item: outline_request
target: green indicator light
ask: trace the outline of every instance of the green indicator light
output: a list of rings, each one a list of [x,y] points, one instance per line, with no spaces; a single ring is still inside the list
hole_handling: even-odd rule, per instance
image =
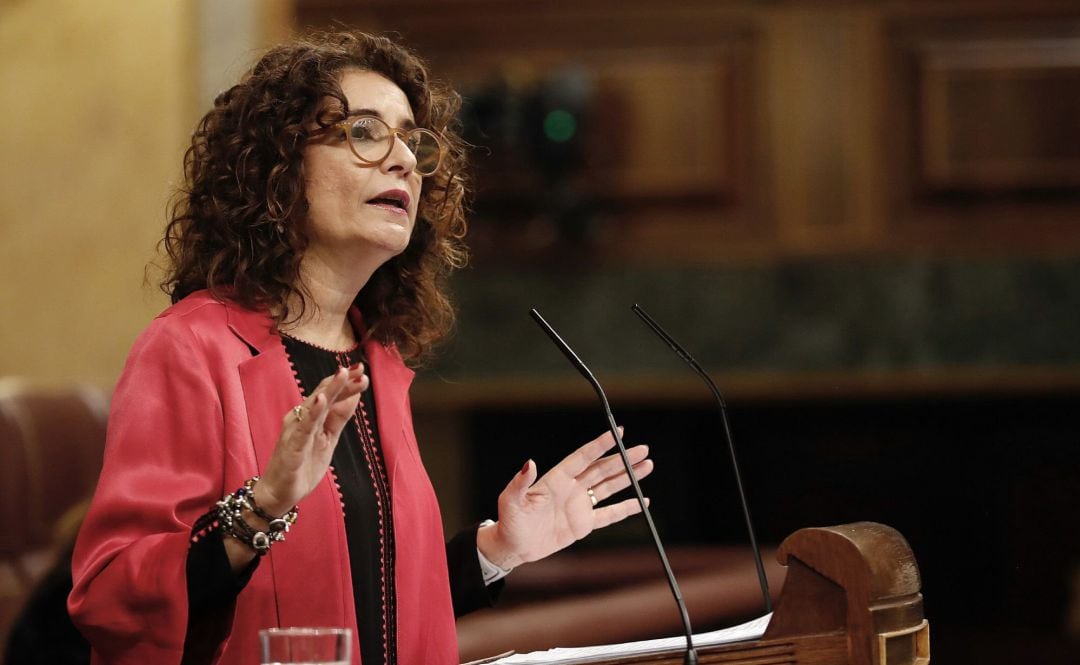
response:
[[[577,127],[577,122],[575,118],[572,114],[564,110],[558,109],[550,112],[545,116],[543,124],[545,136],[550,140],[557,143],[563,143],[568,141],[575,135]]]

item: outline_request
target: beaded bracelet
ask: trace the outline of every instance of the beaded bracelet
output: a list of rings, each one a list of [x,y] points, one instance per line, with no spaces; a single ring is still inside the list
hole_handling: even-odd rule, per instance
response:
[[[281,517],[273,517],[260,508],[255,501],[253,491],[260,477],[256,476],[245,482],[243,486],[231,494],[227,494],[215,504],[215,508],[197,520],[193,528],[193,542],[197,541],[201,535],[215,529],[226,535],[236,539],[253,549],[258,557],[267,553],[273,543],[285,541],[285,535],[296,521],[298,514],[298,508],[294,507]],[[245,521],[241,513],[245,508],[268,523],[267,531],[258,531]]]

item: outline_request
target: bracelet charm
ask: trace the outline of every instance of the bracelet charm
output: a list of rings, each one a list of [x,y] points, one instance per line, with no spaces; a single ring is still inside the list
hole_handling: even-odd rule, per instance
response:
[[[223,534],[238,540],[254,550],[257,556],[265,555],[273,544],[285,541],[285,535],[297,518],[299,509],[295,506],[282,516],[274,517],[258,506],[254,498],[254,488],[260,477],[255,476],[234,492],[226,495],[215,504],[215,508],[197,520],[193,528],[193,542],[197,541],[200,536],[216,528]],[[246,509],[268,523],[265,531],[256,530],[243,517],[243,512]]]

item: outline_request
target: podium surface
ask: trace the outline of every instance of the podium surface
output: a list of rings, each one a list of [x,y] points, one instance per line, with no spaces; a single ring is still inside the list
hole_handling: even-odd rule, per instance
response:
[[[731,665],[926,665],[929,661],[929,627],[924,615],[918,566],[906,540],[893,528],[870,521],[838,526],[801,529],[784,540],[777,553],[778,560],[789,569],[771,620],[761,639],[698,648],[698,662]],[[643,655],[596,658],[587,662],[614,665],[682,665],[682,650]]]

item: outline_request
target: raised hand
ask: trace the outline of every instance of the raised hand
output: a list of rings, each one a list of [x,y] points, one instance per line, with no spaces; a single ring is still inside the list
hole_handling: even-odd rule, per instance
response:
[[[322,381],[303,403],[284,415],[281,433],[271,458],[261,479],[255,486],[255,499],[259,507],[271,515],[279,515],[288,511],[315,488],[325,475],[343,428],[355,413],[361,393],[367,388],[369,380],[361,363],[349,368],[342,368]]]
[[[636,498],[627,499],[611,505],[596,505],[631,484],[623,463],[617,454],[600,457],[615,445],[613,435],[606,433],[572,453],[537,480],[537,470],[534,462],[529,459],[500,495],[498,503],[499,520],[496,524],[481,529],[478,533],[478,546],[486,558],[505,569],[543,558],[586,536],[594,530],[617,522],[641,511]],[[640,445],[627,449],[636,476],[641,479],[653,471],[653,462],[648,457],[648,446]]]

